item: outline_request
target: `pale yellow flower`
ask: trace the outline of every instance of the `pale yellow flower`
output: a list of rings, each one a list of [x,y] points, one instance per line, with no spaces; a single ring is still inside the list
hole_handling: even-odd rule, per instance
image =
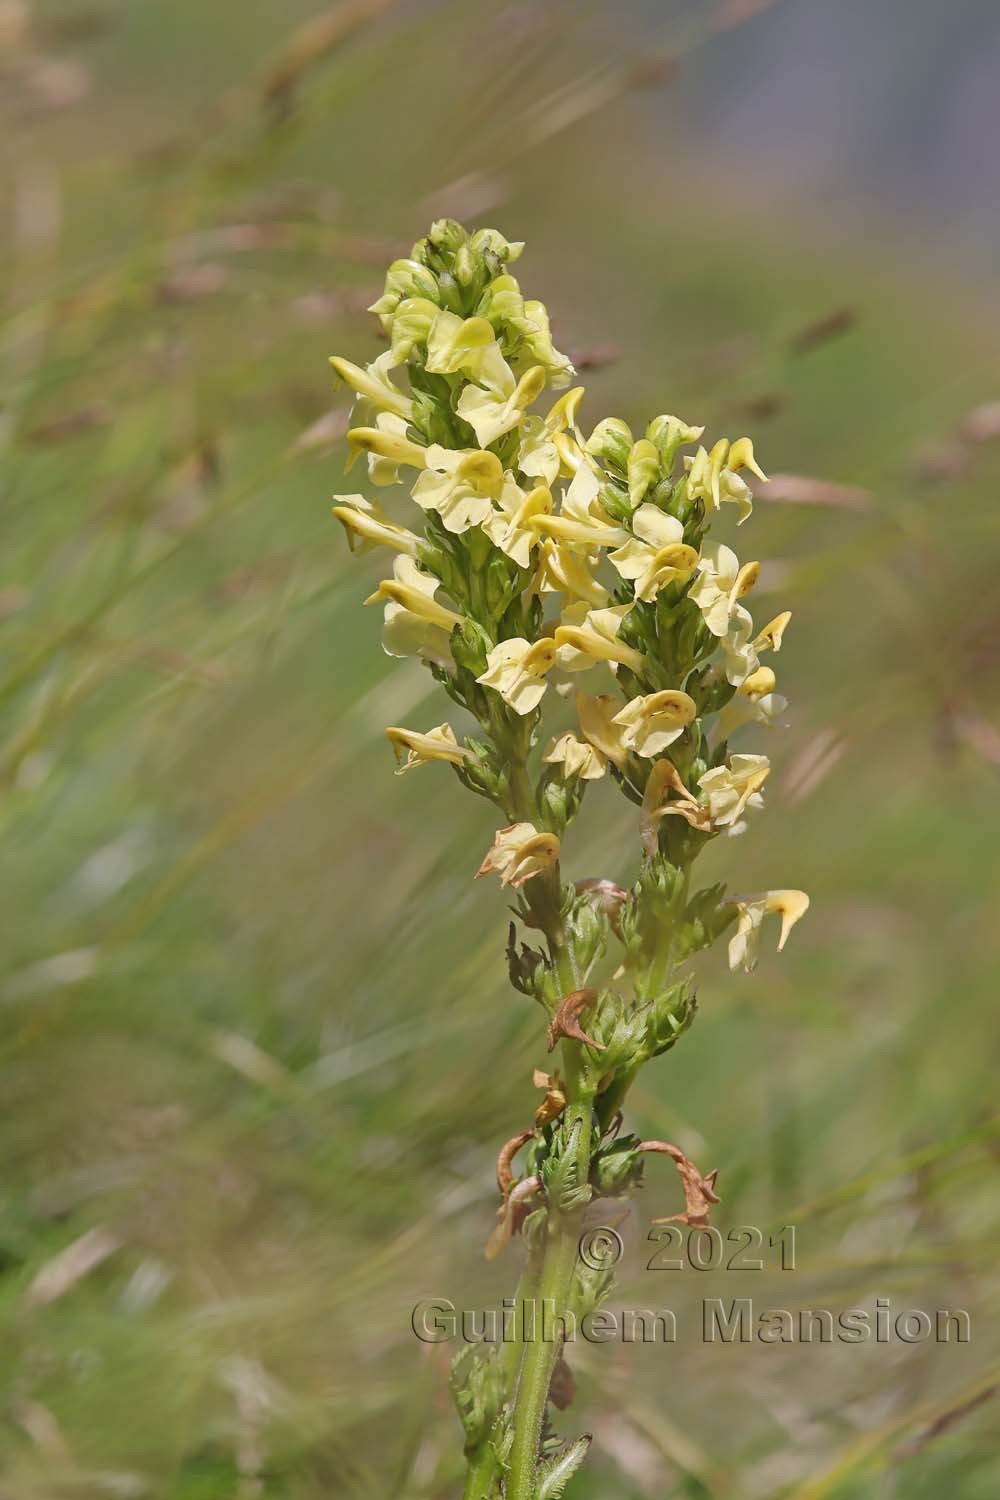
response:
[[[642,654],[617,638],[622,622],[632,608],[631,604],[588,609],[585,602],[569,605],[563,612],[561,625],[556,628],[554,637],[558,650],[558,665],[569,672],[587,670],[601,661],[625,665],[637,672],[643,668],[644,660]]]
[[[493,846],[486,855],[477,873],[477,878],[489,873],[498,873],[502,885],[517,889],[531,879],[554,869],[559,857],[560,847],[559,839],[552,833],[540,833],[531,822],[521,822],[501,829],[495,834]]]
[[[588,462],[581,462],[563,496],[560,513],[555,515],[538,516],[536,523],[538,529],[560,541],[591,550],[598,547],[617,547],[626,544],[629,539],[628,533],[613,523],[601,506],[598,499],[600,484],[599,476]]]
[[[584,780],[599,779],[606,774],[607,756],[588,742],[581,742],[570,730],[553,740],[543,758],[546,763],[561,765],[563,777],[567,780],[579,777]]]
[[[407,422],[392,413],[380,413],[375,420],[375,425],[355,427],[347,431],[348,459],[345,468],[349,470],[360,453],[366,453],[368,460],[369,476],[374,483],[383,486],[397,483],[399,479],[399,466],[406,465],[420,469],[425,466],[426,449],[407,437]]]
[[[549,636],[534,642],[518,637],[499,642],[487,655],[487,670],[475,680],[496,691],[520,716],[529,713],[538,705],[546,689],[546,675],[556,663],[556,642]]]
[[[439,310],[427,334],[427,352],[426,369],[432,373],[449,374],[462,372],[470,379],[494,391],[501,391],[511,374],[498,345],[491,324],[482,316],[463,319],[446,310]]]
[[[587,742],[603,757],[622,769],[626,764],[628,752],[623,740],[623,730],[616,720],[616,716],[622,705],[621,700],[611,695],[592,696],[579,691],[576,695],[576,709],[581,732]]]
[[[449,450],[435,444],[425,449],[426,469],[417,478],[412,491],[413,500],[423,509],[437,512],[446,530],[456,534],[465,532],[473,526],[486,524],[493,516],[493,498],[499,497],[504,481],[504,473],[499,460],[494,454],[479,450]]]
[[[683,542],[683,527],[680,521],[664,512],[651,502],[638,506],[631,520],[632,538],[616,551],[609,553],[609,560],[622,577],[634,582],[636,598],[646,601],[654,599],[659,589],[669,583],[688,579],[698,562],[697,551]]]
[[[621,727],[623,744],[630,750],[645,758],[653,758],[682,735],[697,713],[697,706],[689,695],[680,690],[666,690],[633,698],[614,716],[613,723]]]
[[[576,472],[580,459],[578,450],[574,451],[572,440],[565,437],[567,428],[571,428],[577,442],[582,444],[582,437],[577,426],[576,413],[584,391],[584,387],[575,387],[564,394],[553,406],[545,418],[529,415],[523,418],[517,464],[523,474],[542,480],[550,487],[561,473],[571,475]]]
[[[700,777],[698,785],[706,797],[713,826],[724,827],[736,825],[749,805],[756,808],[762,805],[760,791],[770,772],[768,757],[758,754],[734,754],[729,758],[728,763],[710,770]]]
[[[732,970],[742,967],[746,972],[752,972],[756,965],[759,946],[760,930],[764,915],[773,914],[781,916],[781,929],[777,948],[781,952],[792,928],[808,909],[810,904],[809,896],[801,890],[773,890],[760,897],[736,902],[738,909],[738,928],[728,944],[729,965]]]
[[[498,507],[484,523],[484,529],[496,546],[523,568],[529,567],[531,551],[541,540],[535,521],[538,516],[548,514],[552,508],[552,495],[546,487],[539,486],[526,495],[516,483],[508,471],[498,498]]]
[[[473,427],[479,446],[484,448],[520,424],[526,410],[545,387],[545,371],[540,365],[532,366],[518,381],[504,362],[502,384],[496,389],[487,389],[474,384],[467,385],[459,397],[456,409],[458,414]]]
[[[711,633],[721,639],[729,633],[731,622],[738,611],[738,601],[753,588],[759,575],[760,565],[755,561],[741,567],[735,553],[723,543],[706,543],[697,564],[697,574],[688,592],[688,597],[697,604]],[[743,614],[748,622],[750,618],[744,609]]]
[[[731,445],[725,438],[718,441],[709,452],[700,446],[694,456],[685,455],[684,462],[688,472],[688,494],[693,498],[702,500],[710,512],[717,511],[722,503],[735,503],[739,509],[739,525],[752,514],[753,502],[752,492],[738,470],[748,468],[763,480],[767,477],[755,462],[752,442],[745,437]]]
[[[741,682],[735,695],[723,709],[718,722],[718,733],[722,739],[727,739],[740,728],[750,723],[756,723],[772,728],[780,723],[780,717],[788,707],[787,700],[775,691],[776,679],[772,669],[761,665]]]
[[[411,557],[402,555],[395,559],[393,579],[383,581],[375,592],[365,600],[366,604],[385,601],[383,647],[387,654],[398,657],[416,656],[448,668],[452,666],[450,632],[462,622],[462,616],[438,603],[434,598],[440,583],[434,576],[421,570]]]
[[[415,558],[419,539],[406,528],[392,521],[381,506],[358,494],[334,496],[338,502],[331,510],[344,527],[351,551],[364,550],[376,545],[384,545]]]
[[[395,362],[390,349],[364,369],[343,358],[336,356],[331,357],[329,362],[342,380],[361,397],[370,402],[379,410],[388,411],[405,418],[412,416],[412,402],[389,378],[388,372]]]
[[[424,733],[414,731],[401,727],[388,727],[384,731],[392,746],[399,764],[395,774],[400,775],[418,766],[436,761],[459,765],[469,757],[470,752],[458,744],[451,725],[444,723]]]
[[[554,592],[562,592],[569,603],[584,601],[598,609],[609,602],[609,593],[593,574],[601,556],[597,551],[587,552],[549,538],[541,538],[538,559],[538,565],[533,585],[535,591],[542,594]]]
[[[749,613],[742,605],[736,605],[733,612],[728,633],[721,638],[719,644],[723,654],[723,664],[726,677],[730,684],[738,686],[757,670],[759,663],[756,648],[752,640],[753,622]]]

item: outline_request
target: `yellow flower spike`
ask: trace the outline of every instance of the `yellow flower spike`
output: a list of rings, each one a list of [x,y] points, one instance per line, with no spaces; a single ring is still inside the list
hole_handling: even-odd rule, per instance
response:
[[[590,696],[579,690],[576,695],[576,711],[582,735],[591,746],[620,769],[624,769],[628,756],[628,751],[623,741],[622,731],[614,716],[622,706],[621,700],[609,695]]]
[[[540,833],[531,822],[520,822],[501,829],[495,834],[492,848],[488,851],[477,872],[476,878],[491,873],[498,873],[502,885],[518,889],[529,880],[554,869],[559,859],[560,843],[556,834]]]
[[[543,758],[546,763],[561,765],[564,779],[568,780],[578,778],[585,780],[594,780],[602,777],[606,774],[607,757],[587,741],[581,742],[570,730],[553,740]]]
[[[753,441],[747,437],[743,437],[733,444],[730,450],[727,467],[736,473],[743,468],[747,468],[761,480],[767,482],[768,477],[755,460]]]
[[[369,400],[380,409],[390,411],[406,418],[412,416],[412,404],[410,399],[389,381],[387,376],[377,371],[373,374],[373,366],[365,370],[340,356],[332,356],[329,361],[338,376],[359,395]]]
[[[726,765],[714,768],[700,777],[698,785],[706,795],[710,815],[714,826],[734,828],[748,807],[763,806],[760,791],[770,772],[768,757],[757,754],[733,754]]]
[[[384,732],[391,744],[398,763],[396,774],[401,775],[421,765],[437,761],[459,765],[470,756],[470,752],[458,744],[450,724],[444,723],[423,734],[401,727],[387,727]]]
[[[784,632],[792,617],[791,611],[784,611],[767,624],[754,640],[753,645],[758,650],[769,649],[779,652],[781,648]]]
[[[358,453],[374,454],[395,464],[405,464],[422,470],[426,465],[426,449],[413,442],[399,431],[385,430],[377,427],[356,427],[349,430],[347,436],[349,447],[353,452],[349,464]]]
[[[556,663],[556,643],[552,637],[544,637],[533,643],[521,637],[516,637],[501,642],[487,653],[487,670],[475,680],[494,690],[519,714],[523,716],[533,711],[544,695],[546,687],[545,677]]]
[[[633,535],[623,546],[609,554],[609,560],[621,576],[634,582],[636,598],[645,601],[653,600],[660,588],[671,582],[687,580],[699,562],[697,551],[682,542],[683,527],[680,521],[662,511],[655,504],[647,503],[638,507],[631,520]]]
[[[666,690],[633,698],[614,716],[613,723],[621,727],[623,745],[644,758],[654,758],[681,736],[697,714],[696,704],[688,694],[679,690]]]
[[[343,524],[351,551],[356,551],[363,544],[387,546],[415,558],[419,539],[407,529],[393,522],[382,508],[359,494],[334,497],[341,503],[332,507],[332,514]]]
[[[496,455],[480,450],[449,450],[435,444],[425,450],[426,468],[414,485],[411,498],[424,510],[434,510],[440,516],[445,529],[454,534],[465,532],[473,526],[487,524],[494,515],[492,499],[500,495],[504,480],[502,465]]]
[[[558,650],[559,666],[568,671],[586,670],[601,661],[628,666],[634,672],[641,671],[646,661],[641,653],[617,639],[623,618],[630,612],[633,604],[597,609],[586,609],[581,605],[570,605],[563,613],[563,623],[555,630],[554,637]]]
[[[810,899],[802,890],[773,890],[759,897],[737,902],[738,914],[737,929],[728,946],[730,969],[743,968],[745,972],[752,972],[757,962],[760,929],[764,915],[780,915],[781,927],[777,948],[781,952],[793,927],[809,909]]]
[[[651,486],[658,478],[660,461],[658,450],[652,442],[645,438],[637,441],[630,450],[627,463],[627,473],[630,502],[633,508],[638,506]]]

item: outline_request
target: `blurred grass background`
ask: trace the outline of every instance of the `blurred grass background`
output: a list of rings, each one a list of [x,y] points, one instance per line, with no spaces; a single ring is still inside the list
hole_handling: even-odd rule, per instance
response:
[[[485,1268],[496,1146],[531,1117],[539,1017],[505,985],[503,901],[471,879],[494,823],[439,767],[396,782],[381,726],[438,722],[444,704],[417,669],[382,656],[378,612],[359,608],[381,564],[349,559],[328,505],[341,480],[346,401],[329,382],[326,355],[377,352],[371,302],[385,265],[443,211],[529,240],[519,273],[584,373],[587,419],[676,411],[721,433],[749,429],[776,484],[753,521],[767,594],[796,613],[780,664],[793,728],[774,742],[768,817],[705,861],[739,890],[802,885],[814,906],[780,961],[768,952],[753,980],[705,964],[698,1027],[636,1090],[631,1122],[720,1168],[721,1225],[797,1226],[797,1272],[644,1272],[647,1218],[674,1209],[674,1183],[654,1173],[634,1216],[620,1304],[675,1308],[682,1333],[675,1348],[576,1347],[578,1397],[561,1428],[597,1434],[579,1496],[988,1498],[996,1495],[998,1062],[998,390],[996,285],[981,132],[1000,20],[976,0],[949,7],[949,59],[939,58],[940,6],[739,0],[627,5],[273,1],[0,3],[3,195],[0,624],[0,1054],[5,1102],[0,1185],[0,1493],[5,1499],[454,1496],[461,1467],[443,1349],[418,1345],[408,1323],[418,1297],[489,1306],[512,1289],[516,1255]],[[758,1306],[967,1308],[971,1345],[704,1346],[697,1337],[702,1296],[752,1296]],[[600,786],[573,841],[571,873],[628,879],[636,857],[611,790]],[[964,155],[940,144],[968,116]]]

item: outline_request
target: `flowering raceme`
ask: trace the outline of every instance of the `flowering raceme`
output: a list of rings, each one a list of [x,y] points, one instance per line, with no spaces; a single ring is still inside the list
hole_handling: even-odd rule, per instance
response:
[[[695,1015],[688,961],[731,928],[731,967],[752,970],[763,916],[781,916],[780,948],[809,903],[803,892],[782,889],[729,901],[722,886],[692,890],[693,863],[714,837],[741,833],[762,806],[770,767],[766,754],[730,746],[730,736],[779,723],[787,705],[762,654],[779,652],[790,616],[783,612],[758,631],[747,605],[761,567],[707,534],[721,514],[746,523],[754,504],[747,473],[765,480],[748,437],[702,446],[703,429],[672,415],[656,416],[638,436],[619,418],[604,418],[586,434],[572,364],[554,347],[545,306],[524,296],[511,270],[523,247],[489,228],[471,233],[444,219],[387,273],[384,293],[373,306],[390,346],[366,367],[335,357],[333,368],[357,395],[348,441],[351,464],[363,454],[382,504],[356,493],[337,496],[334,511],[353,550],[384,549],[390,568],[367,602],[384,604],[384,650],[422,659],[474,732],[450,724],[385,730],[404,772],[438,761],[498,810],[497,831],[477,873],[495,873],[513,895],[515,915],[546,947],[518,946],[513,925],[507,953],[512,983],[545,1009],[549,1050],[562,1047],[560,1072],[538,1073],[548,1092],[534,1124],[503,1148],[500,1209],[490,1255],[518,1236],[527,1248],[527,1280],[578,1316],[606,1296],[611,1275],[585,1267],[572,1253],[589,1199],[628,1194],[642,1179],[644,1152],[655,1149],[674,1161],[685,1195],[687,1222],[706,1222],[715,1178],[701,1175],[677,1147],[616,1134],[622,1103],[641,1064],[673,1047]],[[557,1492],[582,1458],[589,1438],[559,1449],[546,1435],[546,1400],[557,1349],[525,1345],[514,1360],[487,1348],[460,1355],[453,1384],[466,1435],[467,1500],[532,1500]],[[640,868],[630,891],[603,879],[564,884],[560,863],[588,785],[613,780],[623,793]]]

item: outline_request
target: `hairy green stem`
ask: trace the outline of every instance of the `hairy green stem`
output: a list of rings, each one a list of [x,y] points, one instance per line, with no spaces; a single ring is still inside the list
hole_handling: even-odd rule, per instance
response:
[[[504,1500],[534,1500],[539,1449],[550,1382],[560,1348],[559,1338],[542,1338],[543,1321],[552,1332],[569,1310],[583,1217],[583,1210],[558,1215],[553,1208],[550,1214],[537,1289],[535,1338],[524,1347],[513,1413],[513,1439]],[[586,1182],[589,1172],[592,1100],[588,1093],[567,1106],[566,1123],[570,1129],[579,1120],[578,1167],[580,1182]]]

